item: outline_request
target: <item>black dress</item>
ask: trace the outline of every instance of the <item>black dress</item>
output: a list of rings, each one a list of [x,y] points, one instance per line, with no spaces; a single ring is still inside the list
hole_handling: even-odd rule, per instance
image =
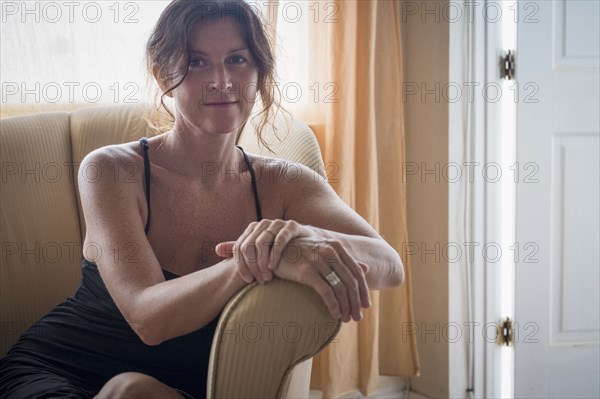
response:
[[[89,398],[95,395],[109,379],[120,373],[132,371],[147,374],[180,391],[184,396],[205,397],[208,365],[213,335],[220,315],[203,328],[189,334],[171,339],[155,346],[149,346],[143,343],[126,321],[111,298],[95,264],[84,259],[82,263],[82,281],[76,293],[29,328],[0,362],[0,398]],[[144,231],[148,232],[150,217],[149,191],[150,187],[150,169],[147,140],[143,137],[140,141],[144,156],[148,218]],[[262,219],[254,171],[247,156],[241,147],[237,146],[243,154],[251,175],[258,221]],[[163,269],[165,280],[179,278],[176,274]]]

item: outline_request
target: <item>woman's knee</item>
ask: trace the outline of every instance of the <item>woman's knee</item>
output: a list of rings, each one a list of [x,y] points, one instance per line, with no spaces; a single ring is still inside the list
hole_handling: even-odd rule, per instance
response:
[[[179,399],[183,398],[177,391],[148,375],[136,372],[125,372],[114,376],[105,384],[94,399],[115,398],[125,398],[129,399],[142,398],[168,398]]]

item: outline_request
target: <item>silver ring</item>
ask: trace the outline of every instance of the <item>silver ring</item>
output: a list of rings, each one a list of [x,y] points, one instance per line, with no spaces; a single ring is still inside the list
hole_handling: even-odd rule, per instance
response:
[[[334,286],[340,283],[341,281],[341,280],[337,274],[336,275],[335,271],[333,271],[327,275],[326,278],[328,282],[331,286]]]

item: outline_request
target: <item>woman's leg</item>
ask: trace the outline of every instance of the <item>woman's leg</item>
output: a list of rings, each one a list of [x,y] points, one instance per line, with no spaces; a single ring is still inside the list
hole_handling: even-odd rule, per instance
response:
[[[138,398],[151,399],[155,398],[176,399],[186,399],[178,391],[150,376],[145,374],[134,372],[127,372],[116,375],[112,378],[104,385],[100,391],[93,399],[111,399],[124,398],[131,399]]]
[[[7,370],[1,370],[0,375],[4,374],[8,378],[0,378],[0,398],[5,399],[55,398],[68,399],[89,399],[93,392],[86,389],[63,377],[44,372],[45,371],[26,373],[16,377],[14,373],[4,372]]]

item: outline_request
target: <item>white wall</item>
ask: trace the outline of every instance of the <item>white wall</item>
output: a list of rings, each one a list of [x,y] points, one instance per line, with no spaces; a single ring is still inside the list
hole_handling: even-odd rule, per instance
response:
[[[419,91],[416,95],[406,95],[405,112],[406,150],[407,170],[417,168],[417,173],[407,176],[407,202],[409,245],[413,253],[411,257],[415,319],[418,327],[417,340],[421,363],[421,376],[411,380],[411,389],[431,397],[444,398],[449,397],[449,345],[443,334],[449,319],[448,307],[449,293],[449,268],[442,255],[442,246],[448,242],[448,184],[441,176],[441,169],[448,161],[448,103],[441,98],[441,88],[448,83],[449,33],[449,23],[442,18],[436,21],[436,14],[425,14],[422,8],[416,11],[413,7],[422,7],[423,2],[403,0],[401,15],[403,40],[405,93],[418,85]],[[448,0],[426,1],[428,10],[441,9]],[[429,94],[422,98],[422,89],[435,90],[437,84],[440,89],[436,91],[440,98],[436,100],[436,94]],[[436,166],[440,172],[421,173],[424,168],[435,170]]]

